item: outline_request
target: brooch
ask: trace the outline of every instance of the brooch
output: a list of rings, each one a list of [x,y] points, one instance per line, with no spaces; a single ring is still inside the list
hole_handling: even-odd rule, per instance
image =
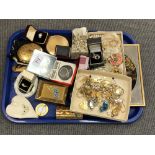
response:
[[[123,60],[122,55],[121,53],[116,53],[118,54],[112,54],[108,59],[109,63],[114,66],[118,66],[122,64]]]

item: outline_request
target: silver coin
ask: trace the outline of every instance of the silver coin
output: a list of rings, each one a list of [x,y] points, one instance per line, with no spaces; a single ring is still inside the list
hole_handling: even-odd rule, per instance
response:
[[[58,77],[59,75],[60,79],[65,80],[69,80],[67,79],[71,78],[72,74],[73,74],[73,70],[71,66],[67,65],[65,65],[61,67],[58,72]]]

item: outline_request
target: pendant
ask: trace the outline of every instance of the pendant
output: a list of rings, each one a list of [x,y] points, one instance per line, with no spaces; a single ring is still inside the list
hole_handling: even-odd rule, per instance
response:
[[[123,100],[120,98],[118,99],[117,100],[116,98],[115,103],[119,104],[123,104]]]
[[[100,112],[103,112],[108,110],[109,106],[109,102],[106,100],[104,100],[102,106],[100,108]]]
[[[89,100],[88,102],[88,106],[92,111],[97,105],[97,103],[95,99],[91,99],[93,100]]]
[[[121,88],[116,88],[114,91],[114,96],[120,97],[120,96],[124,94],[124,90]]]
[[[89,109],[88,108],[88,106],[87,102],[81,102],[79,105],[80,109],[85,110]]]

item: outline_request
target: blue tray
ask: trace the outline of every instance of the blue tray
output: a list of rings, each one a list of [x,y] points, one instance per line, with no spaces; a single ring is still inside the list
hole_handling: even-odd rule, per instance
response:
[[[6,106],[11,103],[11,100],[16,94],[14,90],[14,82],[18,74],[19,73],[16,73],[12,72],[12,67],[14,63],[9,57],[11,46],[12,45],[14,40],[17,39],[18,39],[24,36],[24,30],[21,30],[16,32],[10,37],[7,48],[7,52],[6,65],[4,78],[3,83],[4,81],[3,87],[2,106],[2,110],[6,118],[12,122],[19,123],[106,123],[120,123],[122,122],[113,121],[101,118],[100,118],[89,116],[84,115],[84,116],[83,120],[57,120],[55,116],[56,112],[56,106],[57,105],[46,102],[49,107],[49,111],[46,117],[42,117],[35,119],[17,119],[9,117],[6,113]],[[142,107],[131,107],[129,117],[127,122],[124,123],[131,123],[136,121],[142,115],[143,109]],[[69,41],[71,43],[72,34],[70,30],[43,30],[49,33],[51,35],[62,35],[66,37]],[[127,33],[123,33],[124,41],[124,43],[130,44],[134,44],[136,43],[132,37]],[[31,105],[35,108],[38,103],[40,103],[40,101],[35,100],[34,96],[33,96],[28,100],[33,104]],[[68,95],[66,102],[66,104],[70,104],[70,95]]]

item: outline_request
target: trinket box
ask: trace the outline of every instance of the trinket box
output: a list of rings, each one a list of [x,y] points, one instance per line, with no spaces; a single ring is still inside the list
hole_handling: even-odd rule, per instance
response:
[[[32,57],[29,64],[27,68],[27,70],[36,74],[39,75],[39,76],[49,80],[49,79],[56,82],[66,85],[72,85],[76,72],[77,68],[75,64],[67,62],[62,61],[58,61],[56,57],[50,55],[40,51],[36,50],[33,53]]]
[[[140,45],[138,44],[124,44],[125,61],[127,76],[131,77],[132,79],[132,93],[131,102],[131,106],[145,106],[145,99],[143,83],[142,69],[141,64],[140,47]]]
[[[101,66],[104,64],[103,58],[103,54],[102,47],[101,38],[90,38],[87,40],[87,44],[89,52],[89,59],[90,57],[89,61],[89,64],[91,68],[94,67],[92,68],[96,67]]]
[[[35,29],[32,25],[28,25],[26,29],[26,33],[25,31],[26,35],[26,39],[27,38],[31,41],[35,43],[41,44],[45,44],[48,38],[48,34],[49,33],[45,32]]]
[[[75,113],[70,111],[69,107],[61,106],[57,106],[56,109],[56,119],[82,119],[83,117],[83,115],[78,113]]]
[[[88,37],[88,32],[86,27],[81,27],[83,28],[76,28],[72,30],[72,43],[71,58],[74,59],[78,59],[80,56],[81,55],[89,56],[88,55],[87,41]]]
[[[70,47],[65,46],[61,46],[57,45],[56,48],[56,57],[60,59],[69,59],[70,57]]]
[[[124,54],[123,37],[122,32],[112,31],[98,31],[96,32],[89,32],[88,35],[89,38],[96,38],[101,37],[102,45],[102,50],[104,57],[104,68],[103,66],[104,71],[113,72],[115,73],[126,74],[126,72],[124,60]]]
[[[6,111],[7,115],[13,118],[21,119],[28,118],[38,118],[38,117],[35,112],[31,104],[25,97],[18,95],[14,97],[13,97],[10,104],[6,107]]]
[[[71,99],[71,104],[70,109],[71,111],[83,114],[114,120],[121,121],[127,121],[130,107],[131,93],[131,78],[123,75],[112,73],[104,72],[104,73],[96,71],[84,70],[78,70],[78,73],[77,73],[75,82]]]
[[[55,83],[47,81],[40,80],[39,83],[37,91],[35,98],[38,100],[50,102],[61,104],[65,104],[67,94],[68,90],[68,88],[69,87],[65,86]]]
[[[50,79],[51,75],[51,73],[54,69],[54,67],[56,63],[57,58],[48,54],[47,53],[36,50],[34,50],[32,56],[30,60],[30,63],[28,65],[27,70],[37,75],[46,79]]]
[[[62,61],[58,61],[57,59],[57,64],[55,66],[55,70],[52,71],[50,79],[56,82],[58,82],[65,85],[69,86],[73,84],[74,78],[75,78],[77,69],[76,64],[66,62]]]
[[[80,58],[79,62],[79,66],[78,69],[82,69],[87,70],[89,67],[89,57],[88,57],[81,55]]]

